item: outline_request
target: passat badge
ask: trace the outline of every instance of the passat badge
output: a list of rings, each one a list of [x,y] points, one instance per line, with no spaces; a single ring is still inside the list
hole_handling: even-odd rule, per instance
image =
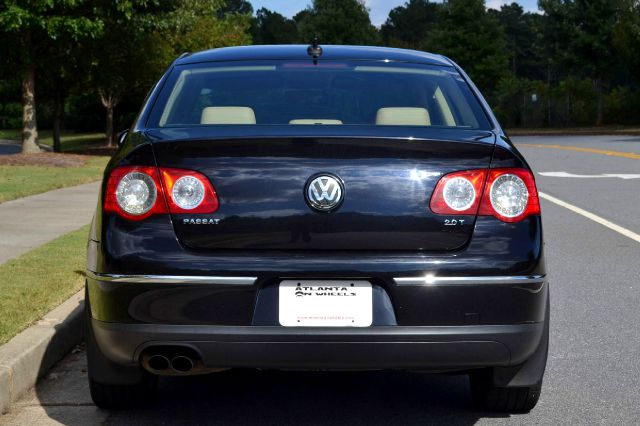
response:
[[[217,225],[220,221],[220,219],[214,218],[183,218],[183,224],[186,225]]]
[[[337,177],[326,174],[321,174],[311,178],[306,185],[305,195],[308,203],[313,209],[323,212],[328,212],[338,207],[343,200],[344,190],[343,184]]]

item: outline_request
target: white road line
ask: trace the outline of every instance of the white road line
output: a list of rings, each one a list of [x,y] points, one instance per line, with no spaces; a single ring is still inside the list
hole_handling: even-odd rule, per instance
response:
[[[640,179],[640,174],[609,174],[591,175],[587,175],[575,174],[561,171],[559,172],[540,172],[537,174],[547,177],[554,177],[577,178],[618,178],[627,180],[630,179]]]
[[[581,215],[602,225],[610,229],[639,243],[640,243],[640,235],[632,231],[611,222],[599,216],[554,197],[545,193],[539,192],[539,197],[543,199],[547,200]]]

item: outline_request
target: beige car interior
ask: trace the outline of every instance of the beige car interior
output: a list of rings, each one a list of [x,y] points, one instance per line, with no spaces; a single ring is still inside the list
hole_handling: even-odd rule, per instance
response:
[[[430,115],[427,109],[418,107],[384,107],[377,110],[375,125],[382,125],[430,126],[431,122]],[[207,107],[202,110],[201,120],[201,124],[215,125],[216,124],[256,124],[256,118],[253,109],[249,107],[235,106],[227,106],[223,107]],[[289,124],[296,125],[340,125],[344,123],[341,120],[335,119],[294,119],[289,121]],[[435,93],[435,98],[438,105],[441,109],[447,125],[455,125],[455,121],[449,108],[441,93]]]
[[[294,119],[289,121],[289,124],[302,125],[311,125],[315,124],[330,125],[339,125],[344,123],[340,120],[336,119]]]
[[[456,122],[454,118],[453,114],[445,97],[440,87],[434,92],[433,98],[440,109],[442,115],[444,119],[444,124],[448,126],[456,126]]]
[[[376,116],[376,125],[399,125],[422,126],[430,126],[431,122],[429,113],[426,108],[410,107],[387,107],[378,109]]]
[[[241,107],[236,106],[232,107],[207,107],[203,109],[201,117],[201,124],[256,124],[256,118],[253,109],[249,107]]]

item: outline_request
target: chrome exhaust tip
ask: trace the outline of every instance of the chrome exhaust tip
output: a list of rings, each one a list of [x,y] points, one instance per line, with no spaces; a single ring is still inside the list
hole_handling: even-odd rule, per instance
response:
[[[187,373],[191,371],[194,367],[194,361],[190,357],[182,355],[178,355],[171,359],[171,368],[176,371],[182,373]]]

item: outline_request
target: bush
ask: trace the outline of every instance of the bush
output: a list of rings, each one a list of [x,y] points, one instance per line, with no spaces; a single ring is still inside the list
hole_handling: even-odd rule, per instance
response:
[[[0,120],[0,126],[4,125],[3,129],[11,129],[20,128],[22,125],[22,105],[18,102],[9,102],[11,103],[0,104],[0,117],[3,117],[3,120]]]
[[[638,124],[638,120],[640,108],[640,89],[627,86],[620,86],[612,89],[610,93],[604,96],[604,115],[606,123],[617,124],[628,124],[626,125]]]
[[[574,77],[570,77],[560,82],[553,92],[553,100],[554,110],[552,115],[554,119],[551,125],[556,126],[589,126],[594,124],[596,119],[597,99],[592,81],[588,79],[579,79]]]

